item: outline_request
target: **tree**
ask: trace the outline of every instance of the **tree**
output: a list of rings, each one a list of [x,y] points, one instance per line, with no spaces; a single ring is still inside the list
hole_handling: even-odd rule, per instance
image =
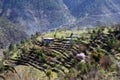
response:
[[[55,31],[54,38],[56,38],[56,33]]]
[[[8,51],[3,51],[4,59],[7,60],[10,58],[10,55]]]
[[[16,47],[12,44],[10,44],[9,47],[9,51],[13,51],[15,48]]]
[[[70,35],[70,38],[72,38],[73,34],[72,32]]]

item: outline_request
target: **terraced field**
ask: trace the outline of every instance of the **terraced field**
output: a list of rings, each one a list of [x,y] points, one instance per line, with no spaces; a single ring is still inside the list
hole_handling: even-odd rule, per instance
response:
[[[71,36],[71,40],[69,40],[66,38],[60,38],[56,37],[53,39],[55,39],[53,43],[49,43],[46,45],[43,44],[45,43],[38,39],[42,35],[32,36],[30,40],[23,41],[19,44],[17,44],[15,48],[11,51],[9,51],[5,54],[10,54],[10,56],[8,56],[4,57],[3,62],[4,68],[0,68],[3,72],[7,70],[9,73],[9,69],[13,71],[13,73],[15,69],[17,74],[18,73],[21,74],[18,72],[17,71],[19,71],[17,67],[20,65],[27,66],[32,66],[32,69],[35,69],[34,68],[43,73],[39,74],[40,75],[45,74],[43,75],[49,78],[44,79],[55,80],[94,80],[92,79],[98,80],[102,79],[103,80],[119,80],[119,72],[120,67],[119,63],[120,59],[119,54],[120,56],[120,49],[119,51],[120,45],[120,27],[118,26],[114,28],[108,28],[108,30],[106,30],[106,28],[101,27],[94,30],[88,31],[85,35],[87,36],[79,36],[75,38],[72,38]],[[81,56],[77,56],[83,54],[85,55],[85,58]],[[38,76],[38,80],[42,80],[41,77]],[[5,62],[10,63],[6,65],[5,65],[4,61]],[[31,76],[35,76],[34,74]],[[6,75],[2,76],[5,77]],[[71,35],[71,34],[72,33],[68,34]],[[8,69],[5,68],[8,67],[10,68],[6,68]],[[27,80],[29,78],[25,79]],[[24,76],[19,76],[22,77]]]

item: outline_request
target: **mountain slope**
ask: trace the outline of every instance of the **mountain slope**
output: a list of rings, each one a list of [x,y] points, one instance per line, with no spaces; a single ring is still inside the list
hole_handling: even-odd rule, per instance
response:
[[[42,32],[50,30],[52,28],[58,27],[59,26],[68,22],[71,22],[72,17],[73,19],[72,15],[69,14],[68,10],[66,10],[64,5],[62,1],[63,0],[33,0],[35,1],[31,0],[17,0],[17,3],[16,0],[11,0],[13,1],[9,0],[10,1],[6,0],[3,0],[3,4],[2,6],[3,12],[2,10],[1,15],[7,17],[10,21],[11,19],[14,23],[18,23],[27,28],[27,32],[28,34],[32,34],[36,32],[37,31],[41,31],[39,32],[43,31]]]
[[[35,32],[45,32],[59,27],[68,29],[75,28],[75,26],[86,27],[92,26],[93,27],[101,25],[109,25],[116,24],[120,23],[120,1],[118,0],[16,0],[0,0],[0,17],[2,21],[2,18],[5,18],[9,21],[5,21],[3,22],[14,24],[14,29],[18,28],[16,29],[21,32],[19,34],[22,36],[27,37],[27,35],[35,34]],[[16,39],[14,39],[12,35],[9,35],[4,32],[0,32],[10,37],[11,37],[12,41],[15,41]],[[4,29],[9,30],[9,26],[8,24],[8,28],[3,27],[2,30],[3,31]],[[5,42],[2,40],[0,40],[3,44]],[[19,38],[18,39],[23,39],[23,37]],[[13,29],[13,31],[11,30],[12,34],[14,31]],[[3,36],[0,36],[2,38],[3,40]],[[11,40],[10,41],[11,43]]]
[[[29,35],[34,33],[37,31],[42,32],[50,30],[60,26],[61,25],[65,25],[67,24],[68,26],[74,23],[75,26],[85,26],[89,25],[93,26],[102,25],[116,24],[120,22],[120,1],[118,0],[34,0],[36,1],[30,0],[17,0],[17,3],[16,0],[9,1],[7,0],[2,0],[0,5],[2,9],[1,10],[1,16],[7,17],[10,20],[15,23],[19,23],[20,25],[25,27],[26,29],[27,34],[29,34]]]
[[[25,29],[21,29],[21,26],[17,26],[19,25],[14,24],[5,18],[1,17],[0,18],[0,47],[4,47],[3,46],[5,47],[6,46],[10,43],[15,43],[22,40],[26,38],[27,35],[24,30]]]
[[[62,0],[16,0],[1,0],[0,3],[0,20],[2,20],[2,22],[0,23],[4,22],[6,23],[6,27],[2,27],[1,31],[0,40],[1,43],[0,46],[4,44],[6,45],[8,43],[16,41],[20,41],[21,39],[26,38],[26,37],[32,35],[30,34],[35,34],[35,32],[44,32],[55,28],[58,27],[63,24],[70,23],[71,23],[74,18],[69,12],[69,10],[64,7],[66,7],[63,2]],[[12,28],[10,27],[11,25],[15,24],[14,25]],[[7,20],[7,21],[3,19],[3,21],[2,18],[8,19]],[[14,33],[18,33],[15,37]],[[3,37],[4,34],[7,37]],[[0,24],[0,29],[1,27],[2,24]],[[8,34],[11,33],[12,35]],[[11,24],[9,24],[10,22]],[[5,33],[4,31],[5,29]]]
[[[118,0],[63,0],[66,5],[67,5],[69,10],[70,10],[72,15],[74,15],[77,19],[78,17],[78,21],[77,24],[80,25],[93,25],[91,26],[103,25],[116,24],[120,22],[120,1]]]
[[[91,15],[98,15],[111,13],[115,13],[120,12],[120,7],[119,9],[120,5],[120,3],[119,5],[120,1],[118,0],[74,0],[76,1],[72,0],[63,0],[64,2],[68,7],[72,14],[73,15],[77,17],[78,18],[85,16],[86,14]]]

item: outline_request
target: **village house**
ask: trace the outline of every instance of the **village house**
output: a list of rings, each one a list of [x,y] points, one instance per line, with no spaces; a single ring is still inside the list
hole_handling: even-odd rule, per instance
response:
[[[54,38],[53,38],[47,37],[49,38],[42,38],[42,41],[43,45],[48,45],[54,42]]]

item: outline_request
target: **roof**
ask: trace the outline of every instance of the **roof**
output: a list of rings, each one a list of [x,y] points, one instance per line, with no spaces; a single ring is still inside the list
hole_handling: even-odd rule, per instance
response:
[[[42,38],[44,39],[53,40],[55,38],[51,38],[50,37],[46,38]]]

